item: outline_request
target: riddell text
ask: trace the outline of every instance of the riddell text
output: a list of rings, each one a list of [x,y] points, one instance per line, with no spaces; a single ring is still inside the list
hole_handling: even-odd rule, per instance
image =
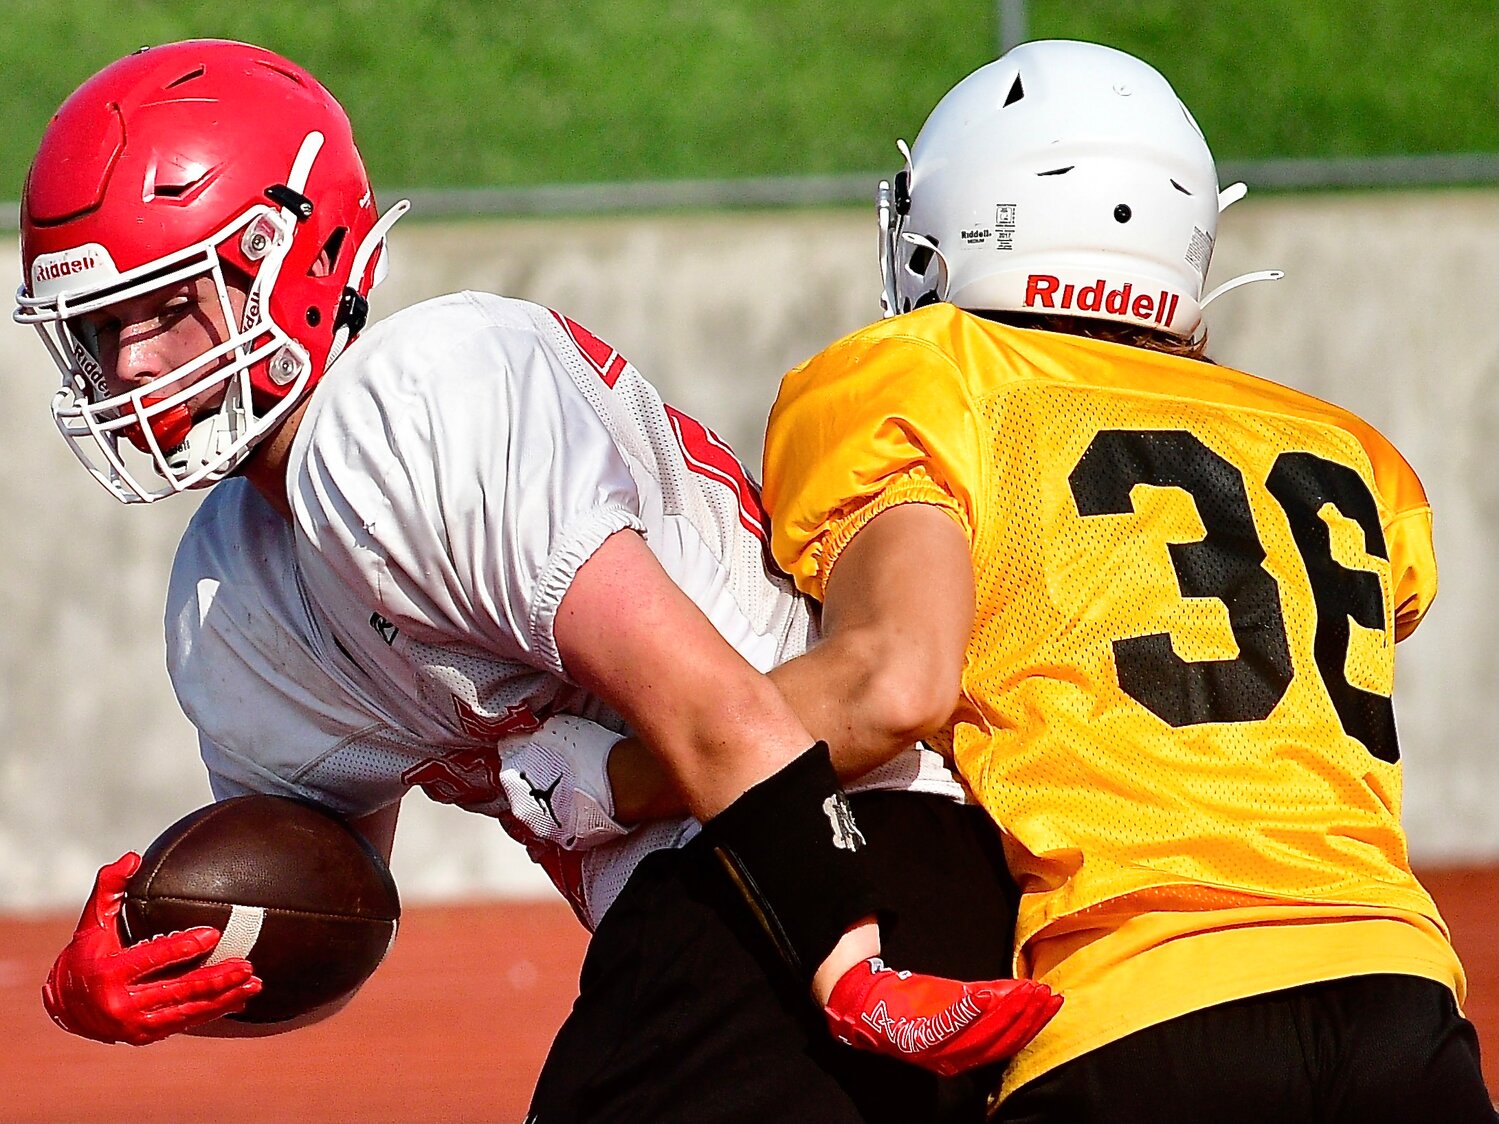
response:
[[[65,276],[84,272],[95,267],[98,263],[94,256],[89,255],[79,259],[66,259],[34,267],[35,282],[48,281]]]
[[[1129,282],[1111,289],[1103,278],[1083,287],[1062,283],[1057,276],[1032,274],[1028,276],[1024,302],[1025,307],[1088,312],[1106,312],[1113,315],[1128,314],[1139,320],[1171,326],[1179,303],[1179,296],[1163,290],[1156,294],[1132,294],[1132,286]]]

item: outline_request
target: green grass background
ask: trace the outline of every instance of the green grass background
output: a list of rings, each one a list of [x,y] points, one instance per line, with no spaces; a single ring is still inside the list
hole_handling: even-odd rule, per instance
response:
[[[995,55],[998,38],[997,0],[679,0],[567,3],[562,0],[268,0],[210,5],[198,0],[59,0],[54,4],[0,0],[0,197],[17,198],[29,159],[51,110],[92,71],[140,45],[201,35],[258,41],[310,67],[349,107],[375,183],[406,188],[862,172],[893,166],[896,136],[913,138],[926,112],[957,79]],[[1499,145],[1499,20],[1493,0],[1163,0],[1031,0],[1029,37],[1091,38],[1135,52],[1165,71],[1195,113],[1220,159],[1494,151]]]

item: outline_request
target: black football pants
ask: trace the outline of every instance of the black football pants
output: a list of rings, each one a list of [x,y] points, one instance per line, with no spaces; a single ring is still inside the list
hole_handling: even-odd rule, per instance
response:
[[[1135,1033],[1063,1065],[1026,1084],[1004,1102],[994,1120],[1003,1124],[1430,1124],[1492,1124],[1497,1119],[1481,1076],[1477,1038],[1473,1026],[1460,1016],[1449,988],[1412,975],[1369,975],[1299,987],[1211,1007]]]
[[[833,1040],[804,982],[792,978],[710,852],[691,844],[680,851],[653,853],[639,867],[594,934],[582,969],[579,998],[553,1044],[535,1090],[529,1121],[544,1124],[979,1124],[999,1076],[992,1068],[944,1080],[910,1065],[845,1048]],[[860,829],[875,852],[893,916],[882,923],[883,957],[894,967],[974,980],[1009,976],[1016,898],[996,831],[982,810],[934,796],[879,792],[850,796]]]

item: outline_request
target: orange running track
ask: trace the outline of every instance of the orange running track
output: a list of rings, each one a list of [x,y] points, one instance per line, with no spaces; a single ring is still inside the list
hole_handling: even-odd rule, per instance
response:
[[[547,902],[410,908],[390,958],[350,1006],[331,1021],[288,1035],[256,1040],[174,1039],[141,1049],[84,1042],[55,1029],[40,1006],[39,988],[52,959],[72,931],[73,917],[0,920],[0,1041],[5,1042],[0,1075],[0,1119],[15,1122],[161,1124],[213,1121],[222,1124],[373,1122],[475,1122],[519,1124],[550,1038],[568,1012],[586,937],[564,904]],[[1469,974],[1468,1016],[1479,1026],[1489,1091],[1499,1097],[1499,867],[1423,871],[1423,878],[1447,918]]]

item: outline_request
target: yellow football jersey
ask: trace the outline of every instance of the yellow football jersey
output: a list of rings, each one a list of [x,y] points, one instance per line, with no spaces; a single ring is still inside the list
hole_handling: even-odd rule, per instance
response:
[[[1435,905],[1410,873],[1400,821],[1401,784],[1392,707],[1394,641],[1414,629],[1436,592],[1429,507],[1417,476],[1383,436],[1343,409],[1229,368],[1078,337],[1007,327],[941,304],[876,324],[842,340],[786,376],[768,426],[764,497],[773,521],[775,557],[816,598],[843,547],[878,512],[907,501],[947,507],[968,532],[977,583],[977,614],[963,674],[963,703],[943,737],[963,778],[1003,829],[1009,862],[1024,892],[1016,937],[1016,973],[1046,980],[1067,997],[1061,1013],[1009,1069],[1007,1090],[1083,1052],[1135,1030],[1216,1003],[1324,979],[1382,971],[1429,976],[1462,993],[1462,973]]]

